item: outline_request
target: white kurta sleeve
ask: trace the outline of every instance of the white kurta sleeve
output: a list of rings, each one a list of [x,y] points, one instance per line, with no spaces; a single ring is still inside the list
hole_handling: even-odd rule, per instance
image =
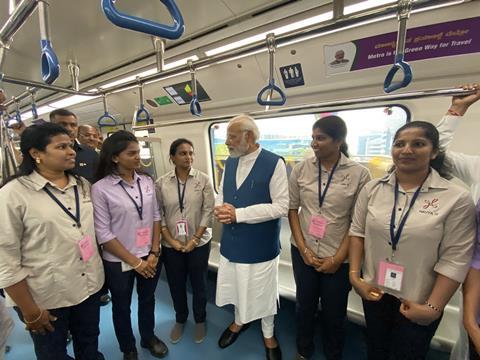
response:
[[[270,181],[269,188],[272,203],[258,204],[242,208],[236,209],[236,218],[238,223],[249,223],[251,224],[263,222],[279,218],[287,215],[289,206],[288,180],[287,176],[286,167],[283,159],[279,159]]]

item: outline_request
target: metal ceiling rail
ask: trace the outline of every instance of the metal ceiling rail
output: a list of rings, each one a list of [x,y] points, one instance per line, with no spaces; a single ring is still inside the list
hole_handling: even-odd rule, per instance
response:
[[[342,16],[303,29],[290,32],[276,37],[277,46],[287,45],[292,42],[297,42],[309,39],[327,32],[358,24],[378,18],[395,15],[397,14],[397,4],[392,4]],[[104,93],[109,93],[121,91],[134,86],[138,86],[138,82],[136,79],[110,88],[102,91],[98,90],[89,92],[85,91],[76,91],[71,89],[49,85],[38,82],[14,78],[0,72],[0,81],[14,84],[27,86],[50,90],[59,93],[63,93],[88,96],[100,96]],[[196,69],[200,69],[220,62],[224,62],[238,57],[245,56],[261,51],[267,51],[264,39],[256,42],[225,53],[215,55],[195,61],[193,64]],[[183,66],[150,75],[139,79],[141,83],[146,83],[161,80],[165,78],[175,76],[189,71],[188,64]],[[415,10],[452,3],[452,0],[416,0],[414,4],[414,10]],[[29,96],[30,92],[27,91],[16,97],[17,101],[23,100]],[[12,105],[14,101],[9,101],[4,105],[8,106]]]
[[[472,94],[476,92],[475,90],[464,90],[460,88],[448,88],[444,89],[433,89],[404,93],[392,94],[388,94],[377,96],[364,97],[349,99],[329,101],[311,104],[306,104],[284,107],[266,111],[264,110],[245,113],[255,118],[271,117],[275,115],[289,114],[310,111],[324,110],[332,108],[338,109],[339,107],[355,105],[368,104],[388,101],[393,103],[402,100],[409,100],[421,98],[443,96],[463,96]],[[190,124],[195,123],[228,120],[239,114],[237,113],[234,114],[224,115],[218,117],[198,118],[183,120],[176,120],[163,122],[150,125],[138,126],[133,126],[131,130],[144,130],[175,125]]]

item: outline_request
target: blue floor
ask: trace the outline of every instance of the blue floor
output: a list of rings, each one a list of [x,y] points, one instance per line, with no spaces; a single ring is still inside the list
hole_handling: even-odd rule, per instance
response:
[[[207,322],[208,336],[202,344],[195,344],[193,340],[193,321],[189,318],[182,341],[174,345],[168,341],[169,331],[174,322],[174,314],[171,299],[165,278],[163,273],[157,289],[156,322],[156,332],[159,337],[166,342],[169,348],[169,353],[166,359],[182,359],[186,360],[201,359],[215,360],[219,359],[232,360],[236,359],[249,360],[265,359],[260,323],[256,321],[251,328],[240,336],[236,343],[227,349],[219,349],[217,343],[218,338],[225,328],[233,320],[233,309],[228,307],[224,308],[217,308],[214,303],[215,281],[215,273],[210,273],[209,278],[209,301],[207,307]],[[284,359],[293,360],[295,355],[295,339],[294,316],[295,304],[282,298],[280,310],[275,322],[276,335],[281,345]],[[100,349],[107,360],[121,360],[122,356],[117,343],[111,319],[111,305],[107,305],[101,309],[101,326]],[[31,341],[15,314],[11,314],[16,320],[16,325],[8,343],[12,348],[5,358],[9,360],[35,360]],[[344,359],[366,359],[366,348],[364,340],[364,332],[361,326],[349,323],[347,327],[347,338],[344,353]],[[136,316],[132,316],[139,354],[141,359],[155,359],[145,350],[140,347],[136,320]],[[431,350],[428,357],[429,360],[448,360],[448,354]],[[321,349],[320,338],[317,334],[316,342],[317,348],[314,359],[324,359]],[[132,314],[136,314],[137,304],[134,298]]]

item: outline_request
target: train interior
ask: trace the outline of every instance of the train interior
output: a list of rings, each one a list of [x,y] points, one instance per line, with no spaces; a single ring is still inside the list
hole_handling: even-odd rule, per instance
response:
[[[41,10],[26,8],[29,1],[1,0],[0,5],[0,23],[8,27],[15,11],[31,12],[14,34],[0,39],[0,85],[8,96],[5,124],[19,118],[27,124],[48,118],[48,113],[57,108],[68,108],[78,116],[79,123],[99,126],[104,136],[118,129],[132,130],[141,141],[143,166],[157,178],[173,168],[167,156],[170,143],[178,137],[189,138],[195,145],[194,167],[208,174],[217,189],[228,152],[224,144],[228,119],[237,114],[249,113],[257,119],[261,134],[260,145],[284,157],[288,170],[311,153],[310,143],[312,123],[326,113],[338,114],[346,121],[349,133],[347,140],[352,158],[367,166],[375,177],[381,177],[391,164],[389,151],[394,131],[407,121],[424,120],[436,124],[445,113],[458,86],[480,80],[479,53],[480,1],[414,1],[408,19],[404,53],[413,74],[410,84],[386,94],[384,80],[393,63],[401,2],[381,0],[251,0],[247,1],[221,0],[176,1],[186,28],[178,39],[162,39],[149,33],[122,28],[109,21],[104,13],[105,1],[41,1],[48,11],[47,32]],[[282,300],[278,329],[280,339],[291,348],[286,354],[294,355],[294,332],[290,325],[294,320],[295,285],[290,256],[290,229],[284,217],[281,234],[280,289]],[[211,339],[202,345],[201,357],[193,344],[175,353],[186,358],[261,358],[264,350],[246,344],[244,357],[239,349],[221,353],[214,348],[217,334],[231,320],[230,313],[216,307],[211,293],[208,313],[212,314]],[[457,292],[450,302],[432,343],[432,359],[446,359],[459,335],[461,295]],[[120,12],[172,27],[172,16],[162,1],[117,1],[114,6]],[[452,150],[469,154],[479,154],[477,135],[480,106],[474,105],[462,120],[451,146]],[[352,291],[349,298],[348,317],[352,323],[345,358],[358,359],[365,351],[360,334],[364,323],[361,299]],[[8,359],[32,358],[34,353],[18,320]],[[49,35],[60,69],[59,76],[51,82],[39,45],[45,31]],[[160,320],[166,338],[173,315],[166,282],[163,277],[158,289]],[[221,225],[215,222],[210,260],[210,290],[214,292],[215,271],[218,266]],[[102,344],[113,340],[114,335],[107,307],[102,310]],[[18,145],[18,140],[2,126],[2,169],[9,167],[4,144]],[[267,106],[257,103],[258,92],[267,86]],[[148,119],[137,114],[142,109],[148,112]],[[271,92],[272,83],[281,88]],[[402,78],[402,71],[398,71],[396,81]],[[33,118],[32,103],[38,115]]]

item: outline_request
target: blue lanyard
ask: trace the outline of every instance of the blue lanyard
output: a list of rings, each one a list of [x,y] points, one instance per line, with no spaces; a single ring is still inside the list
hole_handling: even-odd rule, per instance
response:
[[[318,179],[318,188],[319,202],[319,206],[321,209],[331,182],[335,171],[338,165],[340,158],[339,156],[339,158],[333,167],[329,175],[323,194],[322,195],[321,186],[321,172],[322,174],[321,163],[319,159],[318,162],[319,174]]]
[[[177,185],[179,204],[180,210],[183,215],[184,205],[184,200],[186,188],[187,180],[188,182],[188,177],[184,184],[182,192],[180,190],[180,182],[178,176],[177,177]]]
[[[400,221],[397,232],[395,233],[396,210],[398,198],[399,188],[398,182],[399,181],[395,180],[394,196],[394,204],[392,210],[390,224],[390,234],[392,250],[396,252],[397,245],[399,241],[404,227],[409,214],[412,208],[420,193],[422,187],[426,179],[426,177],[424,180],[415,192],[411,200],[408,208],[403,217]]]
[[[137,184],[140,195],[141,204],[138,206],[137,202],[134,200],[125,188],[121,181],[120,183],[119,183],[127,195],[133,203],[141,220],[143,220],[143,206],[144,202],[143,199],[143,195],[142,190],[140,184],[140,179],[137,179]]]
[[[81,226],[80,217],[80,206],[78,190],[77,185],[75,185],[74,188],[75,198],[76,210],[76,214],[74,215],[69,211],[53,193],[45,186],[43,189],[58,206],[71,218],[74,220],[78,228],[82,227]]]

